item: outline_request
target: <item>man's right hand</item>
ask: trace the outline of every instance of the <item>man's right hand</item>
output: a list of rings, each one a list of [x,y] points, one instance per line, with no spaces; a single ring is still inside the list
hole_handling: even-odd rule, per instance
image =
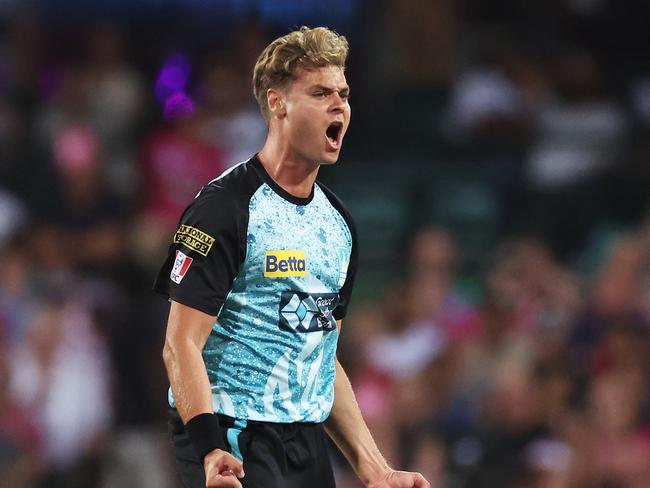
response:
[[[244,478],[243,463],[227,452],[219,449],[215,449],[206,455],[204,459],[204,466],[206,478],[206,488],[243,488],[238,478]]]

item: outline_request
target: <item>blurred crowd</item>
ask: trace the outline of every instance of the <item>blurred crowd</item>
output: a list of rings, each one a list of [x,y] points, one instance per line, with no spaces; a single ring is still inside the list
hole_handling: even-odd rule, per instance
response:
[[[352,46],[349,73],[354,119],[340,166],[325,175],[334,190],[346,164],[370,175],[379,161],[410,165],[419,178],[442,163],[471,160],[482,172],[481,184],[497,196],[490,230],[469,263],[465,239],[437,220],[398,214],[406,243],[382,261],[363,259],[371,253],[360,221],[361,263],[358,297],[344,326],[339,355],[353,382],[361,408],[386,457],[397,467],[421,470],[437,487],[650,487],[650,60],[646,5],[640,0],[625,3],[605,0],[545,1],[361,1],[348,33]],[[266,129],[251,94],[252,65],[267,41],[291,28],[242,18],[213,29],[170,16],[162,27],[116,21],[84,24],[47,22],[31,11],[6,13],[0,24],[0,483],[9,487],[178,487],[165,429],[167,383],[161,359],[167,305],[149,290],[181,213],[203,184],[262,147]],[[380,295],[364,293],[363,274],[376,267],[396,270]],[[353,475],[333,449],[340,488],[358,487]],[[379,190],[366,205],[391,207]],[[366,179],[339,182],[362,187]]]
[[[650,221],[645,226],[612,242],[596,272],[586,279],[559,262],[545,243],[524,237],[505,241],[497,249],[486,273],[480,300],[471,300],[459,285],[459,257],[461,253],[450,234],[433,226],[415,234],[409,251],[407,275],[390,286],[382,300],[362,305],[348,321],[341,355],[347,362],[360,405],[384,452],[395,466],[421,470],[435,486],[518,487],[647,487],[650,480]],[[343,486],[358,486],[352,480]]]

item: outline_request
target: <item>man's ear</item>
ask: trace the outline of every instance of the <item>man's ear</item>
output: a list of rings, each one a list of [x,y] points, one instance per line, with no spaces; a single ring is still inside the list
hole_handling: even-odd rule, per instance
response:
[[[270,113],[272,117],[279,118],[283,118],[286,114],[286,110],[284,100],[284,94],[280,91],[273,88],[267,89],[267,105]]]

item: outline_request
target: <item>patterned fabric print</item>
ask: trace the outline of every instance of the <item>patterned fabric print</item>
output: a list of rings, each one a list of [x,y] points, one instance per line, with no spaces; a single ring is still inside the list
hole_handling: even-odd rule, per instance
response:
[[[278,195],[264,183],[250,200],[246,259],[241,272],[235,280],[204,351],[204,355],[213,389],[214,410],[236,418],[280,422],[321,422],[328,416],[332,406],[337,334],[336,322],[331,313],[338,302],[338,293],[345,280],[352,246],[352,237],[346,223],[317,185],[312,202],[303,206],[290,203]],[[305,260],[301,273],[300,258]]]

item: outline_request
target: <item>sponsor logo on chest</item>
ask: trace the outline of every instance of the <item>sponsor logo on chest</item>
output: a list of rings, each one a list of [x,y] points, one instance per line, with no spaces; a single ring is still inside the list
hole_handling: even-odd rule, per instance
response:
[[[305,333],[310,332],[335,330],[337,326],[333,313],[339,302],[339,295],[336,293],[309,293],[298,291],[291,291],[289,292],[282,292],[279,309],[280,315],[279,325],[283,329],[295,332]]]
[[[264,262],[264,277],[270,278],[291,277],[299,277],[306,276],[306,260],[304,250],[272,250],[265,253]]]

